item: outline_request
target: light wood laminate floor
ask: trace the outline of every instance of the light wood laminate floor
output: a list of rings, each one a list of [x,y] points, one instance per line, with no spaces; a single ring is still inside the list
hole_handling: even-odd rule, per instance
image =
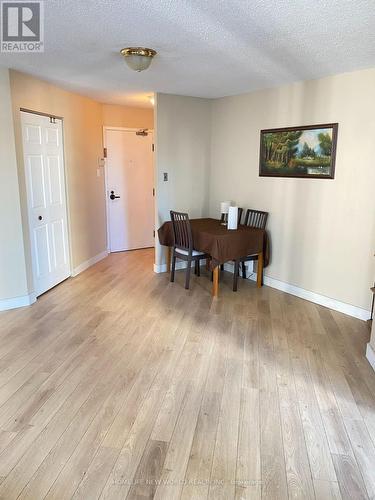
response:
[[[184,273],[177,272],[175,284],[169,283],[167,274],[157,275],[152,272],[152,250],[114,254],[74,279],[69,280],[42,296],[33,307],[0,313],[0,499],[16,499],[178,499],[354,499],[375,498],[375,375],[363,354],[370,334],[366,323],[266,287],[259,290],[253,282],[240,280],[238,293],[231,292],[231,275],[224,272],[219,300],[210,298],[211,282],[202,270],[201,278],[193,277],[189,292],[183,288]]]

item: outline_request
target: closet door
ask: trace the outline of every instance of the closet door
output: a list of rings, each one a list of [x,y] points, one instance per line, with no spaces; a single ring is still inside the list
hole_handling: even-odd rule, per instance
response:
[[[62,121],[30,113],[21,112],[23,140],[25,174],[26,180],[30,236],[31,240],[32,260],[35,292],[38,296],[67,278],[71,276],[67,219],[65,179],[62,133]]]

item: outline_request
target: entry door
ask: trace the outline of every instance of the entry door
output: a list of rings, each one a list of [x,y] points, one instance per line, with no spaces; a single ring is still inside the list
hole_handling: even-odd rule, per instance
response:
[[[106,129],[106,138],[107,158],[106,163],[109,235],[109,248],[111,252],[122,251],[150,247],[154,246],[154,238],[153,233],[154,229],[153,172],[153,134],[149,132],[147,136],[137,135],[135,131],[116,129]]]
[[[38,296],[67,278],[71,275],[70,266],[67,219],[62,130],[62,121],[30,113],[21,112],[25,171],[27,194],[33,270],[35,292]]]

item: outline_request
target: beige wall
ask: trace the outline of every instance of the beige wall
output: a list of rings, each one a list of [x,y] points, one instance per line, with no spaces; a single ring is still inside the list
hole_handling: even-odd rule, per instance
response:
[[[142,108],[126,106],[120,106],[103,104],[103,125],[108,126],[130,128],[143,128],[154,129],[154,110],[151,108]]]
[[[9,78],[8,69],[0,68],[0,189],[0,301],[28,295],[26,273],[20,205],[14,137]]]
[[[104,176],[97,177],[98,159],[103,156],[102,143],[102,105],[88,98],[68,92],[50,84],[19,72],[11,71],[10,74],[18,167],[21,193],[21,202],[25,232],[25,243],[29,274],[29,286],[31,286],[31,270],[29,246],[29,237],[27,233],[27,215],[20,117],[20,108],[57,115],[63,117],[65,161],[66,167],[72,258],[73,268],[92,258],[106,249],[106,233],[104,185]]]
[[[210,152],[211,101],[204,99],[163,94],[158,94],[156,101],[156,158],[156,228],[170,218],[169,213],[171,209],[189,212],[190,217],[200,217],[206,215],[208,208],[208,176]],[[164,257],[157,243],[156,248],[156,264],[164,263]],[[168,173],[169,180],[164,183],[163,178],[164,171]]]
[[[369,310],[371,300],[369,289],[374,280],[375,218],[375,68],[282,87],[213,101],[210,184],[209,183],[210,214],[218,216],[219,201],[231,199],[241,206],[261,209],[270,212],[269,228],[272,239],[272,263],[266,271],[268,276],[340,301]],[[260,129],[339,122],[336,170],[336,178],[332,180],[260,178],[258,172]]]

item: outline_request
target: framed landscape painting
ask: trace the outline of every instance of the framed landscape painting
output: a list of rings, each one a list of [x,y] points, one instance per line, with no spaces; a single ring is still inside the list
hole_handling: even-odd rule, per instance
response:
[[[338,123],[262,130],[261,131],[259,176],[286,177],[319,178],[334,179]]]

